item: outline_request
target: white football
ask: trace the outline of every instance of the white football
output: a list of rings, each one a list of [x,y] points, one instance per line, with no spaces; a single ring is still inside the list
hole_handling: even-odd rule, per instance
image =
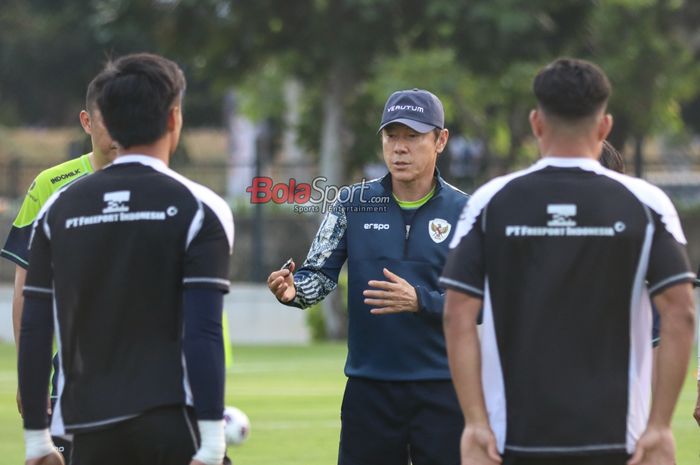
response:
[[[224,410],[225,433],[226,445],[239,445],[246,441],[250,434],[251,427],[249,418],[244,412],[237,408],[232,406],[227,406]]]

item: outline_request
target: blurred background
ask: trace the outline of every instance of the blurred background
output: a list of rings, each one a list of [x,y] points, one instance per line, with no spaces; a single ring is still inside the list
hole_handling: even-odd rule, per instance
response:
[[[438,162],[444,178],[470,193],[489,178],[526,166],[539,157],[526,118],[534,103],[530,86],[536,71],[556,57],[565,55],[591,59],[603,67],[615,88],[609,108],[616,121],[610,140],[624,154],[628,173],[653,181],[671,195],[682,217],[694,269],[700,262],[700,0],[0,0],[0,244],[4,241],[30,183],[41,170],[90,151],[90,142],[78,123],[87,84],[109,58],[142,51],[160,53],[180,63],[189,81],[184,105],[185,131],[171,167],[214,190],[229,201],[237,224],[231,276],[234,282],[225,304],[234,347],[234,362],[227,378],[226,405],[237,405],[251,417],[253,434],[244,447],[228,450],[237,465],[324,465],[335,463],[340,425],[338,415],[345,379],[342,368],[346,350],[342,340],[346,332],[345,277],[322,306],[302,311],[281,306],[267,290],[264,278],[291,256],[300,265],[323,215],[316,213],[298,214],[290,204],[252,204],[246,189],[256,175],[271,177],[275,183],[311,182],[317,175],[338,186],[385,174],[377,128],[385,100],[394,90],[417,87],[429,89],[443,100],[451,138]],[[16,372],[10,317],[14,264],[0,259],[0,357],[0,463],[22,463],[21,421],[15,406]],[[680,465],[699,463],[698,429],[691,416],[696,397],[695,366],[692,362],[673,422]]]
[[[377,128],[385,99],[394,90],[416,87],[429,89],[443,100],[451,136],[446,151],[439,157],[439,168],[446,179],[470,193],[488,178],[528,165],[538,157],[526,116],[534,104],[530,82],[539,68],[560,55],[593,59],[608,73],[615,90],[609,107],[616,121],[610,140],[625,155],[628,172],[657,183],[673,197],[684,220],[694,267],[700,262],[700,23],[700,2],[687,0],[237,0],[2,0],[0,7],[0,236],[3,241],[30,182],[41,170],[90,150],[89,140],[77,122],[87,84],[109,58],[140,51],[158,52],[180,63],[189,82],[184,106],[186,131],[172,165],[178,171],[210,187],[230,201],[236,220],[236,240],[232,270],[235,283],[259,283],[290,256],[301,263],[322,215],[293,213],[291,205],[252,205],[246,189],[255,175],[270,176],[276,182],[308,182],[322,174],[329,184],[350,183],[384,174]],[[312,336],[343,338],[343,298],[338,294],[320,313],[309,312]],[[0,281],[11,282],[15,267],[3,259],[0,264]]]

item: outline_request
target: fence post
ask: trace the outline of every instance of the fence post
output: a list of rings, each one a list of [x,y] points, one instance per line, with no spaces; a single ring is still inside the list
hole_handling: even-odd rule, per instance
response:
[[[252,231],[252,238],[251,277],[253,282],[264,282],[266,277],[264,246],[264,230],[263,209],[264,205],[260,203],[255,203],[254,208]],[[261,177],[265,162],[269,159],[271,147],[270,142],[270,131],[268,122],[264,122],[259,125],[256,139],[255,150],[255,177]]]
[[[643,150],[644,136],[636,136],[635,139],[635,150],[634,154],[635,166],[635,176],[641,178],[644,170],[643,167],[644,162],[643,157]]]

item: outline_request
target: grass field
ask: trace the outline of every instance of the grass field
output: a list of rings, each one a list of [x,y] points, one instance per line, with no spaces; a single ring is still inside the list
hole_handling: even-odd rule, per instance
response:
[[[331,465],[335,463],[339,433],[339,410],[345,379],[342,372],[346,346],[340,344],[325,344],[306,347],[235,347],[235,367],[229,375],[227,387],[227,405],[237,405],[251,417],[252,433],[248,442],[241,447],[228,449],[236,465]],[[0,344],[0,465],[22,464],[23,450],[20,420],[16,412],[14,397],[16,383],[14,347]],[[696,396],[693,367],[687,379],[673,423],[678,449],[678,465],[700,465],[700,430],[691,416]]]

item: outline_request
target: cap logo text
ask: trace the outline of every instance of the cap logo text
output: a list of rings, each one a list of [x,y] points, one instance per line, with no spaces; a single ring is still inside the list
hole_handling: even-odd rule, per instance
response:
[[[409,105],[393,105],[387,109],[387,112],[402,111],[411,111],[420,113],[424,113],[424,108],[419,106]]]

